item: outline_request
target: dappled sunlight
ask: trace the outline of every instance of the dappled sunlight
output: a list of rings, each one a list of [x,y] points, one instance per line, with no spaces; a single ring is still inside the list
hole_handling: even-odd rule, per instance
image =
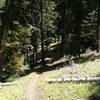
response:
[[[26,85],[28,82],[29,81],[31,80],[34,74],[35,73],[31,74],[22,78],[18,78],[15,82],[15,84],[7,86],[0,87],[0,99],[3,100],[17,100],[15,99],[20,100],[25,100],[21,98],[23,98],[24,89]]]
[[[0,0],[0,100],[100,100],[100,0]]]
[[[48,100],[46,99],[50,100],[52,99],[56,100],[60,99],[65,100],[79,100],[77,99],[82,100],[100,100],[100,85],[99,81],[97,82],[73,82],[75,83],[71,82],[64,82],[58,83],[60,82],[51,83],[51,84],[46,81],[49,79],[55,79],[60,78],[64,77],[62,78],[70,77],[68,78],[75,77],[81,77],[85,76],[83,77],[94,76],[100,76],[100,59],[96,59],[93,61],[89,61],[87,65],[83,68],[82,67],[84,64],[85,63],[75,64],[79,72],[77,73],[72,73],[74,74],[68,73],[66,73],[66,68],[61,68],[54,70],[51,71],[47,73],[43,74],[43,76],[41,78],[39,83],[41,91],[42,91],[43,100]],[[55,91],[55,93],[53,92],[51,91]]]
[[[57,65],[61,63],[65,63],[66,64],[67,59],[68,61],[68,56],[67,58],[66,56],[58,60],[51,63],[52,64],[48,64],[46,65],[53,66]]]

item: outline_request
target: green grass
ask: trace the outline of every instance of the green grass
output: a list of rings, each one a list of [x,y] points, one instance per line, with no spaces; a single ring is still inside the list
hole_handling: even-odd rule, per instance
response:
[[[79,83],[72,82],[66,83],[68,82],[62,83],[54,83],[50,84],[45,80],[52,78],[57,78],[63,76],[74,76],[77,74],[72,75],[68,73],[64,73],[66,72],[63,70],[58,70],[54,71],[51,71],[47,73],[47,74],[42,76],[39,83],[40,89],[42,93],[43,100],[91,100],[91,99],[88,98],[93,95],[92,100],[99,100],[100,100],[100,83],[92,82],[93,83],[86,82],[88,83],[81,83],[83,82]],[[100,59],[96,59],[96,60],[88,62],[86,66],[81,70],[80,70],[84,64],[85,63],[77,64],[75,65],[77,66],[79,70],[79,75],[77,76],[100,76]],[[96,96],[96,98],[94,99],[93,98],[94,97]],[[99,96],[99,99],[98,98]]]
[[[100,59],[97,59],[93,61],[89,61],[84,67],[83,69],[82,67],[83,72],[87,74],[89,76],[96,76],[100,75]],[[82,66],[83,68],[84,63],[78,65],[77,63],[77,66],[81,68]]]
[[[71,82],[67,83],[68,82],[62,83],[54,83],[50,84],[45,80],[52,78],[56,78],[64,76],[75,76],[75,75],[80,76],[100,76],[100,59],[97,59],[93,61],[89,61],[85,67],[84,68],[81,67],[85,64],[84,63],[76,64],[76,65],[79,70],[79,71],[78,75],[77,74],[73,74],[73,75],[69,73],[66,73],[65,70],[62,69],[58,70],[53,70],[43,74],[41,78],[40,76],[39,84],[41,95],[41,100],[92,100],[88,98],[91,96],[95,96],[94,95],[97,97],[100,97],[100,83],[93,82],[93,83],[76,83]],[[32,77],[33,74],[30,74],[26,76],[16,80],[16,84],[18,85],[7,86],[1,87],[0,90],[0,100],[25,100],[24,93],[23,95],[24,91],[26,85]],[[17,79],[16,78],[16,76],[14,76],[7,80],[9,80],[9,81]],[[98,99],[91,99],[94,100],[100,100],[100,98]],[[82,70],[80,69],[82,68]]]
[[[25,98],[23,96],[24,88],[28,82],[32,77],[32,74],[29,75],[20,79],[16,80],[16,85],[5,86],[0,88],[0,100],[25,100],[21,98]]]

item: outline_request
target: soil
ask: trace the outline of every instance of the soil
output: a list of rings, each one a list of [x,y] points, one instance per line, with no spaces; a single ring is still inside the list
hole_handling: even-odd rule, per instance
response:
[[[33,77],[27,85],[25,89],[24,96],[24,100],[40,100],[40,95],[38,85],[38,80],[40,76],[41,75],[39,75],[35,73],[34,75],[33,73]]]

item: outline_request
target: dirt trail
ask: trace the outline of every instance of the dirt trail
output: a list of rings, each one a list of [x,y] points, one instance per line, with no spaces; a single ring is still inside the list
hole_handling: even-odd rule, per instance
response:
[[[39,92],[38,87],[38,83],[39,75],[35,73],[34,75],[33,73],[33,77],[28,84],[25,89],[24,96],[25,99],[23,100],[40,100]]]

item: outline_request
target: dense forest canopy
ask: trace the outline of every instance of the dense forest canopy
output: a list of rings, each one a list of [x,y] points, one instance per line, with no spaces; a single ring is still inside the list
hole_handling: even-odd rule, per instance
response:
[[[40,63],[44,65],[46,64],[45,58],[50,57],[48,53],[49,53],[49,46],[53,43],[57,43],[59,44],[58,51],[58,55],[60,58],[67,54],[80,57],[82,53],[86,53],[84,52],[89,48],[92,50],[96,50],[98,53],[100,49],[100,1],[98,0],[45,0],[0,0],[0,73],[13,74],[13,72],[18,72],[22,70],[27,65],[32,67],[29,68],[34,68],[34,65]]]

